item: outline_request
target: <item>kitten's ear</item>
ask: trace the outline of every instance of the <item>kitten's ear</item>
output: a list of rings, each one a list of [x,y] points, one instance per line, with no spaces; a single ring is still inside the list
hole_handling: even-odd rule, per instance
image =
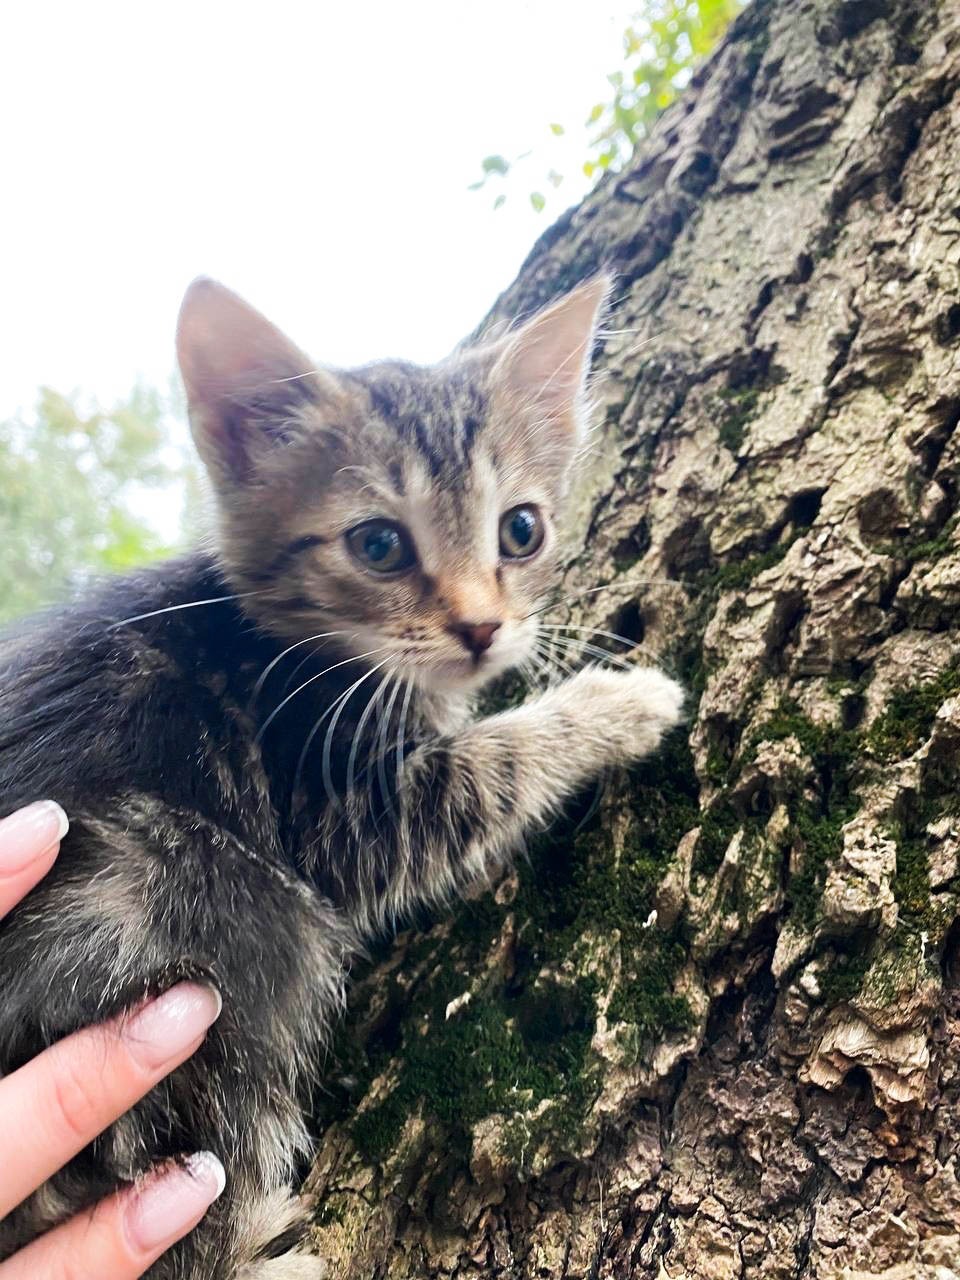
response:
[[[604,273],[588,280],[539,313],[503,340],[503,353],[496,363],[494,377],[510,398],[536,413],[538,420],[552,422],[572,439],[576,438],[596,331],[613,283],[612,278]]]
[[[187,395],[191,425],[199,452],[216,479],[235,483],[248,479],[259,455],[289,435],[296,407],[319,398],[319,381],[308,358],[259,312],[215,280],[199,277],[189,287],[182,302],[177,329],[177,356]]]

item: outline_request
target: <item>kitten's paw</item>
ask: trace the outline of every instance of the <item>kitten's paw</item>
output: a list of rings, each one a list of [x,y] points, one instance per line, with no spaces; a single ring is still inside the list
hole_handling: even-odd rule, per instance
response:
[[[655,668],[639,668],[631,671],[616,671],[593,669],[581,673],[570,682],[571,691],[580,684],[575,693],[590,712],[594,728],[600,728],[609,742],[611,753],[615,759],[627,760],[640,758],[656,748],[664,734],[680,722],[686,693],[678,683]]]
[[[655,668],[642,668],[625,674],[630,686],[630,696],[639,715],[658,725],[662,734],[681,722],[686,694],[684,689],[674,680]]]

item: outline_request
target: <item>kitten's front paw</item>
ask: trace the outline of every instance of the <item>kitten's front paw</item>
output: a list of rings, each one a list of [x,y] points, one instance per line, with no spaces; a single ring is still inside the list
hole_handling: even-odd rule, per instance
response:
[[[658,726],[661,734],[679,724],[682,718],[686,691],[674,680],[655,668],[643,668],[625,674],[630,686],[630,695],[640,716]]]
[[[591,712],[595,728],[599,728],[607,738],[614,758],[621,760],[638,759],[656,748],[664,734],[680,722],[686,693],[678,683],[655,668],[639,668],[628,671],[616,671],[593,669],[581,673],[570,682],[571,687],[583,682],[576,694]]]

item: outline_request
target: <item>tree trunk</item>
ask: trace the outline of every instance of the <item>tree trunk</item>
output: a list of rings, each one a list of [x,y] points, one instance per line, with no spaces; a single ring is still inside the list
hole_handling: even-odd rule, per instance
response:
[[[553,621],[631,638],[635,651],[677,673],[690,690],[690,724],[655,760],[614,781],[539,840],[497,891],[398,941],[360,975],[317,1102],[320,1150],[306,1187],[316,1196],[316,1247],[342,1280],[491,1276],[734,1280],[822,1277],[946,1280],[960,1274],[960,902],[957,764],[960,745],[960,530],[954,513],[960,494],[960,18],[955,0],[756,0],[624,173],[609,178],[542,238],[489,322],[532,310],[606,263],[619,274],[618,300],[600,358],[602,420],[576,501],[574,549]]]

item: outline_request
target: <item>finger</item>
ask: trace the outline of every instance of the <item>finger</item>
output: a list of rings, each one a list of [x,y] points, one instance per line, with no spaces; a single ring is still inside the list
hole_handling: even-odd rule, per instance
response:
[[[0,1081],[0,1219],[197,1049],[221,1008],[220,997],[214,989],[197,983],[181,983],[130,1015],[71,1035]]]
[[[41,1237],[0,1265],[1,1280],[99,1280],[135,1280],[172,1244],[193,1229],[225,1186],[225,1173],[219,1160],[207,1151],[191,1156],[184,1164],[152,1174],[138,1186],[127,1188],[90,1210]]]
[[[0,919],[49,871],[57,855],[60,841],[68,829],[68,820],[62,808],[53,801],[40,801],[19,810],[0,821]]]

